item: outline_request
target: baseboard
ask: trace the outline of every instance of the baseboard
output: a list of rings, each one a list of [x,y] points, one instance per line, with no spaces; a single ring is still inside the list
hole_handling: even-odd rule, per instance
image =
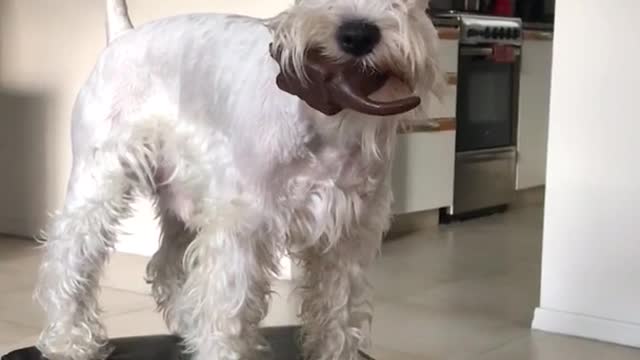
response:
[[[38,219],[34,217],[30,218],[20,218],[0,216],[0,233],[4,234],[33,239],[39,236],[44,228],[44,224],[46,224],[46,220]]]
[[[624,322],[578,314],[540,308],[536,308],[532,328],[538,330],[553,333],[573,336],[634,347],[640,347],[640,324]]]
[[[514,199],[510,205],[511,208],[517,208],[535,206],[541,206],[544,204],[545,196],[545,186],[540,186],[542,187],[537,187],[519,190],[517,191]]]
[[[417,212],[394,215],[391,222],[391,226],[386,236],[386,239],[391,239],[410,233],[436,227],[439,225],[439,209],[429,210]]]

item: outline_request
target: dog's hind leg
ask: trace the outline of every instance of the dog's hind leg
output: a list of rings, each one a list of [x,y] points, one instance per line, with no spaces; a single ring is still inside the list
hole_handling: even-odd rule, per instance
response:
[[[38,347],[49,360],[95,360],[104,358],[110,350],[104,346],[107,339],[106,331],[99,318],[98,289],[103,266],[115,244],[119,221],[130,213],[131,195],[137,181],[131,177],[131,169],[124,160],[133,158],[123,147],[105,145],[74,159],[74,165],[64,207],[52,220],[47,232],[46,250],[41,267],[36,296],[46,313],[46,325],[38,342]]]
[[[161,229],[160,246],[149,262],[146,269],[147,281],[151,284],[153,296],[156,302],[159,311],[161,311],[168,327],[172,333],[179,334],[183,333],[184,324],[181,323],[179,314],[176,310],[176,298],[185,280],[185,274],[183,264],[183,257],[188,246],[195,237],[194,231],[187,229],[185,223],[170,210],[161,205],[164,201],[160,198],[159,217]]]

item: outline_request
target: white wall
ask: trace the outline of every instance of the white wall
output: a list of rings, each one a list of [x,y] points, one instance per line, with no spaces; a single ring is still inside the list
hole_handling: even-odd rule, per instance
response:
[[[88,75],[105,43],[104,24],[104,0],[0,0],[0,107],[0,220],[0,231],[33,237],[45,225],[47,212],[57,209],[62,205],[71,162],[69,129],[71,107],[78,90]],[[129,0],[130,12],[135,24],[166,16],[191,12],[214,12],[237,13],[260,17],[272,16],[286,8],[294,0]],[[125,225],[132,234],[121,245],[121,250],[141,254],[150,254],[156,249],[157,229],[151,219],[151,210],[147,203],[140,202],[137,216]]]
[[[640,151],[640,96],[638,92],[640,55],[636,15],[640,12],[640,2],[636,0],[558,0],[557,5],[552,83],[546,210],[543,253],[541,304],[535,315],[533,328],[588,337],[640,347],[640,169],[637,158]]]
[[[516,189],[521,190],[545,185],[549,114],[549,109],[553,40],[525,40],[522,49],[522,62],[520,78],[519,101],[519,112],[517,130],[517,138],[518,158],[516,176]]]

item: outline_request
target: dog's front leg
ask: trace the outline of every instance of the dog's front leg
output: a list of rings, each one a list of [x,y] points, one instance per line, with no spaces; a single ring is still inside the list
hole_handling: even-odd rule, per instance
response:
[[[237,226],[223,220],[212,222],[199,228],[199,232],[185,254],[185,266],[186,280],[176,301],[176,312],[188,352],[195,354],[195,360],[253,359],[257,350],[264,347],[265,343],[258,331],[259,324],[267,314],[271,280],[277,269],[277,261],[272,243],[262,230],[253,227]],[[244,214],[238,217],[244,219]]]
[[[306,251],[303,257],[304,277],[302,287],[302,302],[301,315],[304,326],[304,349],[306,358],[316,360],[358,360],[358,350],[367,343],[372,311],[372,295],[366,272],[373,261],[378,251],[382,232],[377,229],[360,229],[354,237],[343,237],[328,253],[319,249]]]
[[[358,360],[358,350],[365,342],[368,336],[366,332],[371,320],[372,305],[370,288],[365,272],[375,256],[377,239],[371,238],[342,238],[336,246],[328,252],[316,251],[307,251],[304,257],[304,280],[301,288],[303,300],[301,314],[304,325],[304,348],[306,357],[315,360]],[[360,242],[360,246],[353,246]]]
[[[300,287],[302,298],[301,316],[304,328],[304,340],[303,347],[306,359],[321,360],[352,360],[359,359],[358,350],[368,345],[373,308],[372,290],[366,274],[379,252],[383,233],[389,225],[391,194],[387,188],[380,188],[376,194],[363,201],[359,218],[342,231],[338,241],[328,241],[332,245],[327,249],[321,240],[318,245],[298,253],[303,267],[302,283]]]

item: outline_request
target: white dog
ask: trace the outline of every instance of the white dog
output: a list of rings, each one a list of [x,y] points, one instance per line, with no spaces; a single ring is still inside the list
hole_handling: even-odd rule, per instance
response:
[[[389,223],[391,198],[389,172],[399,119],[426,119],[427,100],[439,74],[434,58],[437,34],[426,14],[427,0],[299,0],[288,10],[267,21],[232,15],[201,14],[166,18],[134,29],[130,22],[124,0],[107,0],[108,45],[78,96],[72,115],[74,160],[65,206],[54,218],[47,233],[46,253],[36,294],[49,319],[37,346],[51,360],[92,360],[107,357],[106,332],[99,319],[98,293],[101,270],[114,246],[120,219],[127,215],[132,197],[139,192],[155,198],[162,229],[161,246],[148,265],[147,274],[154,296],[170,330],[184,338],[187,348],[198,360],[251,359],[264,344],[258,333],[258,325],[267,313],[271,279],[278,270],[278,257],[286,251],[306,269],[301,286],[305,355],[313,359],[354,359],[367,336],[372,310],[366,270],[378,252],[382,236]],[[365,67],[390,72],[394,75],[373,97],[383,100],[416,93],[423,99],[422,106],[400,116],[378,117],[347,110],[329,117],[275,86],[280,68],[304,78],[304,55],[310,49],[317,49],[337,61],[354,58]],[[278,62],[270,56],[270,44],[282,54]]]

